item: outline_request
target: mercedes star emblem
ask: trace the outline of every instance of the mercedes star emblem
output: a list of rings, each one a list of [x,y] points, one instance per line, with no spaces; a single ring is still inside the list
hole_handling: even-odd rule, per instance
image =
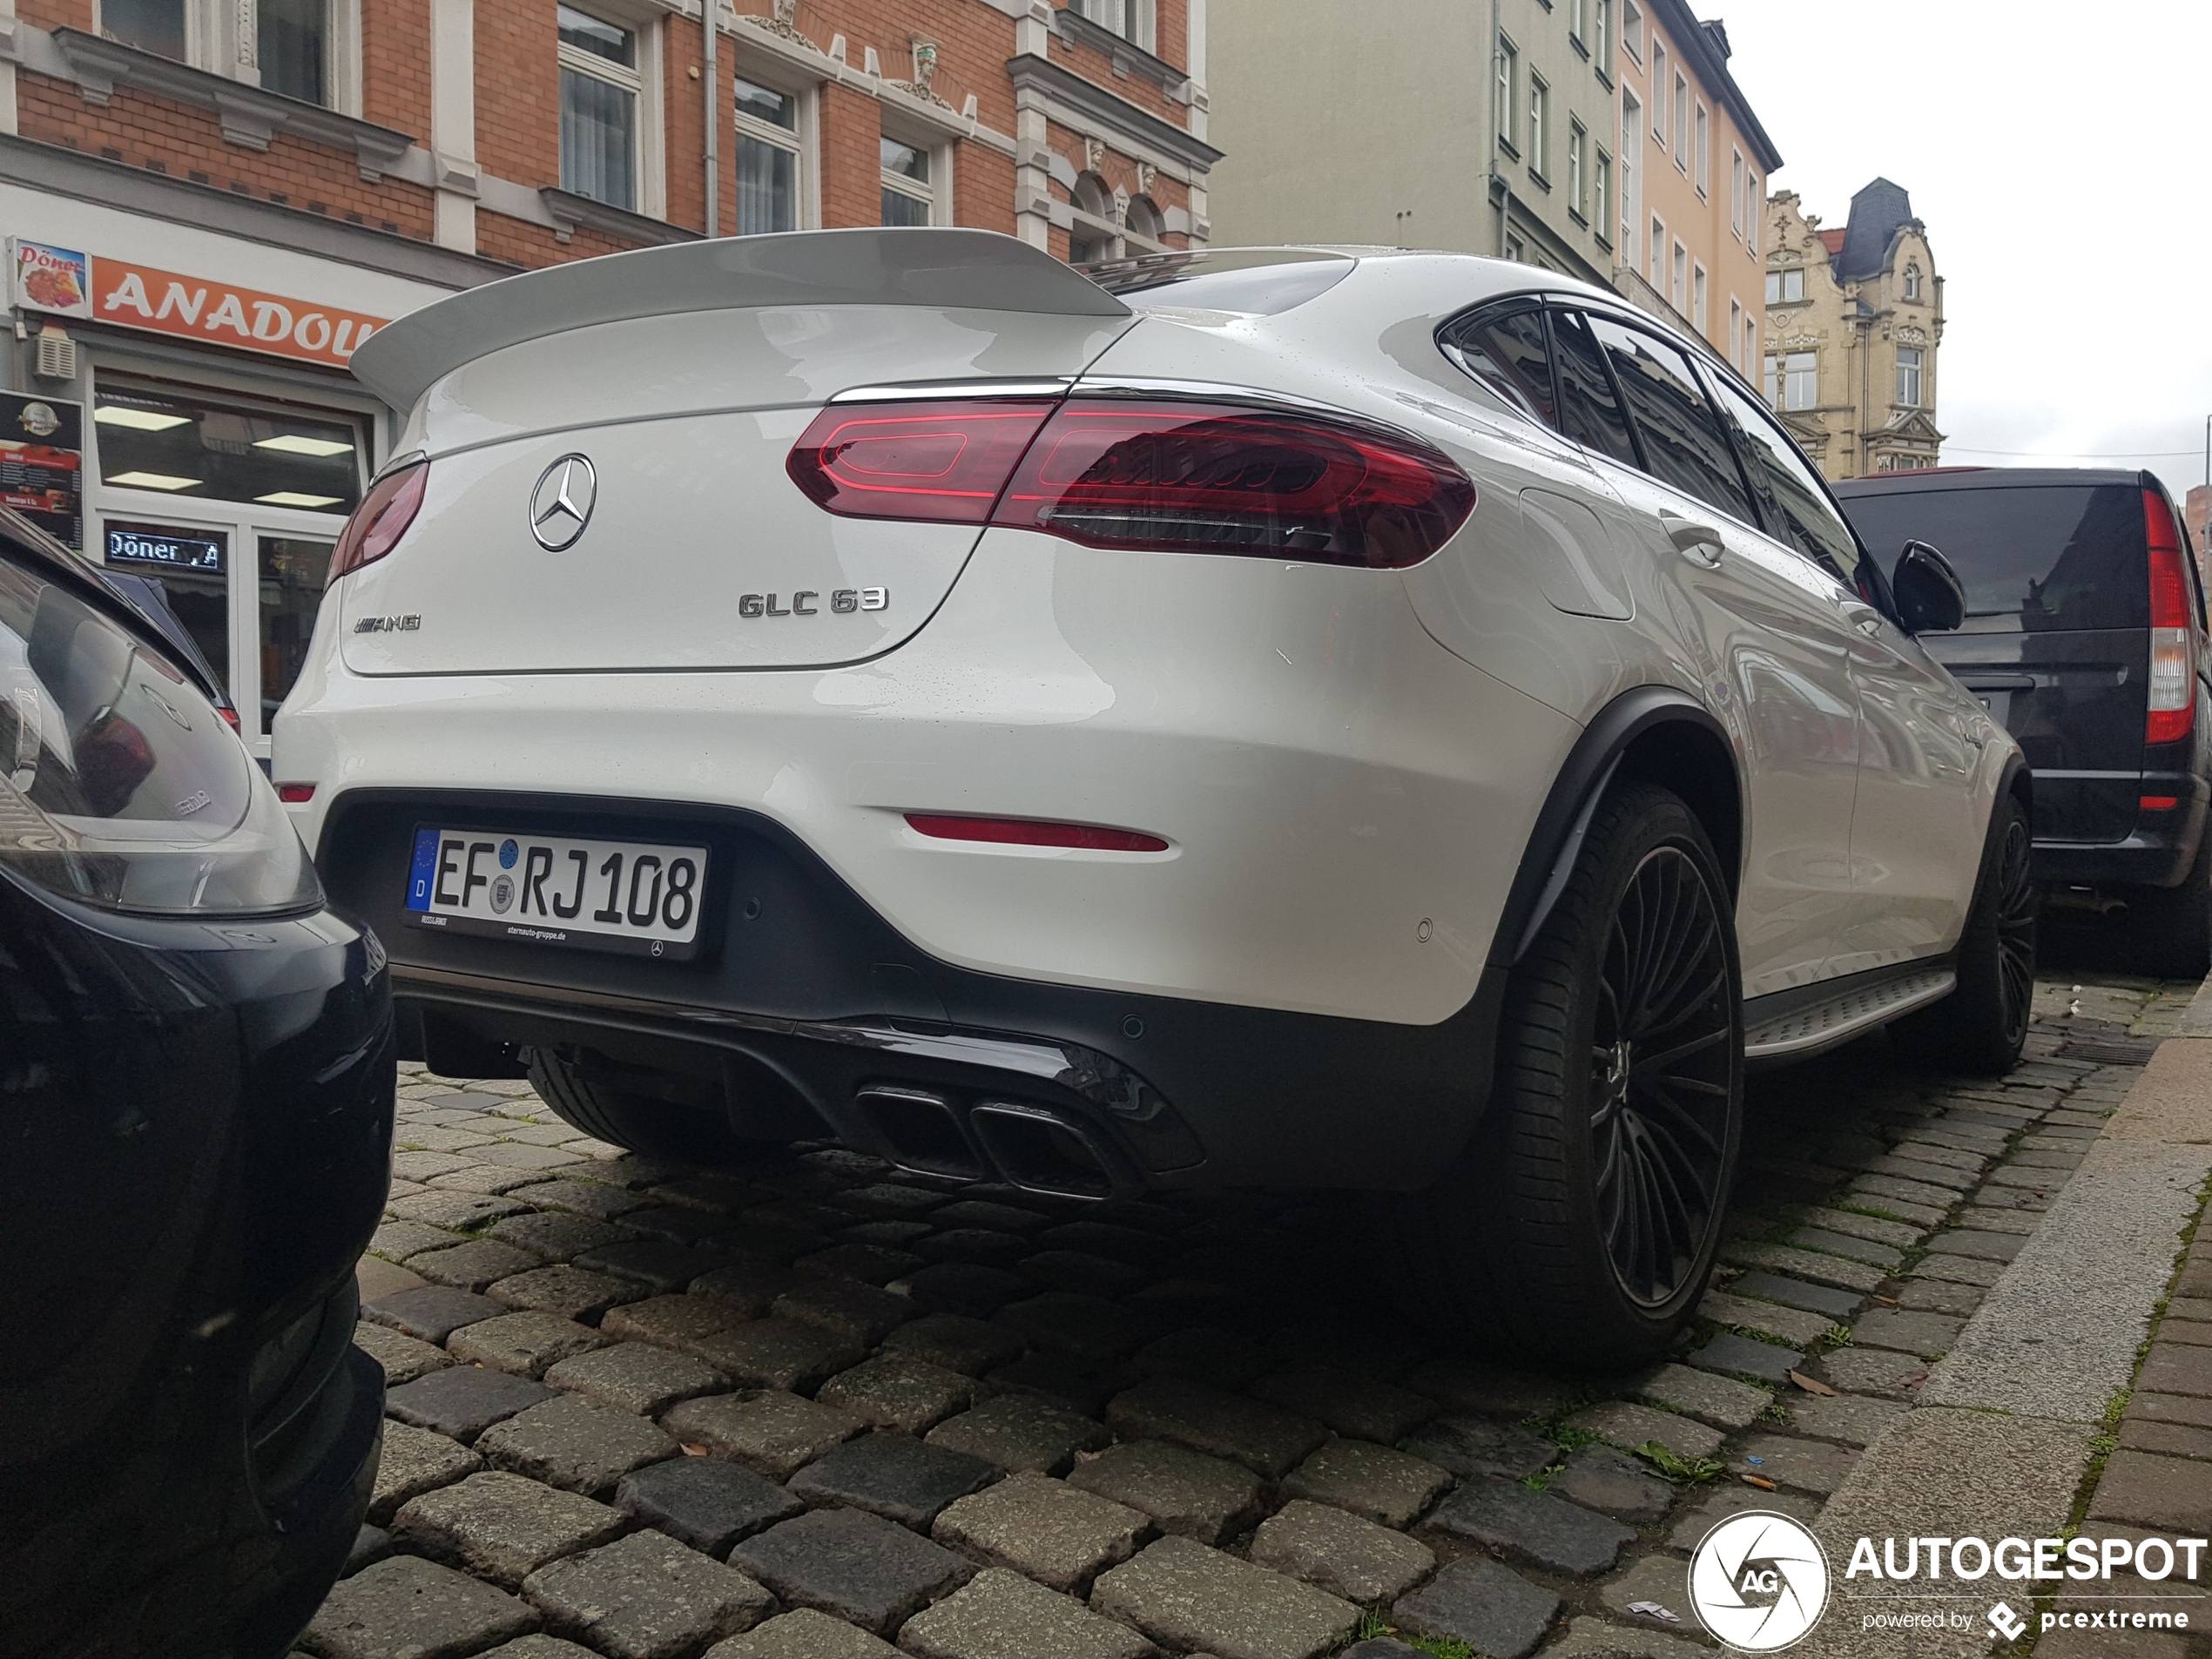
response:
[[[585,529],[596,504],[596,474],[591,462],[584,455],[572,453],[556,459],[543,470],[534,489],[530,504],[530,529],[540,547],[552,552],[563,551],[575,544]]]

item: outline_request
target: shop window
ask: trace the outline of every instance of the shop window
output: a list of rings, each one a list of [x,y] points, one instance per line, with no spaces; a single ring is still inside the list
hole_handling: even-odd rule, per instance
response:
[[[195,528],[183,528],[110,518],[105,521],[102,552],[105,564],[152,582],[229,698],[233,681],[229,642],[229,537],[222,531]]]
[[[637,69],[637,39],[634,31],[563,4],[557,9],[562,179],[563,190],[627,211],[637,208],[637,105],[641,83]]]
[[[269,731],[275,713],[294,684],[305,663],[327,577],[333,543],[287,536],[263,536],[259,538],[259,575],[260,695],[263,732]]]
[[[187,57],[186,0],[102,0],[98,17],[101,34],[130,46],[181,61]]]
[[[932,185],[932,158],[928,150],[883,137],[880,140],[881,223],[887,226],[922,226],[933,223],[934,194]]]
[[[318,105],[327,104],[330,33],[330,0],[257,0],[257,53],[261,85],[267,90]]]
[[[798,227],[798,179],[800,152],[798,100],[792,95],[739,78],[736,81],[738,234],[755,234],[792,231]]]
[[[330,414],[300,415],[205,399],[178,390],[103,385],[97,391],[93,417],[101,482],[108,487],[158,491],[182,500],[225,500],[337,515],[350,511],[360,496],[361,438],[357,422]]]

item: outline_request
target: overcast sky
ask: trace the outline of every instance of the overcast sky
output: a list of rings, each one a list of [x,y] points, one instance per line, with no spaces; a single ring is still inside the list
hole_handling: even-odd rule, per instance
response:
[[[2212,170],[2212,107],[2204,92],[2212,52],[2212,6],[2204,0],[2108,0],[2102,6],[1946,0],[1869,10],[1783,0],[1691,0],[1699,15],[1725,19],[1736,77],[1785,160],[1773,187],[1794,190],[1830,229],[1844,225],[1852,192],[1878,174],[1907,188],[1946,285],[1938,409],[1946,463],[2141,465],[2157,470],[2175,495],[2203,481],[2206,417],[2212,413],[2212,221],[2201,185]]]

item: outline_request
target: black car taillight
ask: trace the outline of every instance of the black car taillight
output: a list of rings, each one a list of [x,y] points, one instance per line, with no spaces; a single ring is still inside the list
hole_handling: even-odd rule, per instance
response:
[[[2147,488],[2143,492],[2149,565],[2150,654],[2145,741],[2149,744],[2175,742],[2188,736],[2192,727],[2195,699],[2195,608],[2180,531],[2172,509],[2160,491]]]
[[[1404,569],[1430,556],[1461,527],[1476,502],[1475,486],[1448,456],[1409,435],[1327,416],[1173,399],[1075,399],[1061,403],[940,401],[827,409],[812,423],[786,463],[792,480],[825,509],[843,516],[999,525],[1036,530],[1100,549],[1266,556],[1381,569]]]
[[[353,571],[385,556],[399,541],[418,514],[427,485],[428,462],[418,462],[377,479],[344,526],[328,563],[327,588]]]

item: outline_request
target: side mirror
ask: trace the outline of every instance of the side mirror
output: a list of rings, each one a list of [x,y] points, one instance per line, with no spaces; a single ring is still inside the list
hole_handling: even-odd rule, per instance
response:
[[[1932,545],[1916,540],[1905,544],[1891,581],[1899,624],[1909,635],[1955,631],[1962,625],[1966,614],[1966,596],[1961,581],[1946,557]]]

